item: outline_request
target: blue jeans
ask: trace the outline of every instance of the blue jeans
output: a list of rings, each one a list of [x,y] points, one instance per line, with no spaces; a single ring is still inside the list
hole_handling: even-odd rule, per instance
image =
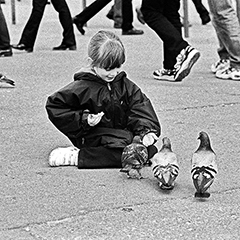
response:
[[[10,48],[10,38],[9,33],[5,19],[4,15],[2,11],[1,4],[0,6],[0,50],[4,50]]]
[[[230,67],[240,68],[240,22],[237,16],[237,12],[235,10],[233,5],[232,0],[208,0],[209,8],[212,15],[212,22],[216,32],[219,41],[219,45],[218,52],[220,59],[230,59]],[[240,0],[235,1],[240,5]]]

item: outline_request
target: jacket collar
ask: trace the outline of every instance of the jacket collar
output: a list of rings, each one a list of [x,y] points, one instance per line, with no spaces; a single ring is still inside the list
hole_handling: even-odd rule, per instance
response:
[[[94,73],[91,68],[81,68],[80,71],[74,74],[74,81],[84,80],[91,81],[95,81],[106,84],[107,82],[103,80]],[[111,83],[113,83],[122,80],[123,77],[126,77],[126,73],[123,71],[121,71],[115,78]]]

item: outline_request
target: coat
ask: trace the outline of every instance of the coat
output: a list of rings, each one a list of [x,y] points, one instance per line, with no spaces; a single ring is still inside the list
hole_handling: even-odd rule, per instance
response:
[[[160,124],[150,101],[137,85],[128,79],[125,72],[121,72],[116,76],[112,82],[107,82],[89,71],[82,71],[74,75],[74,81],[47,98],[46,109],[50,120],[62,133],[66,135],[75,146],[79,148],[84,147],[103,146],[111,148],[122,148],[131,143],[135,135],[143,135],[150,131],[155,132],[158,137],[161,131]],[[104,114],[101,120],[97,125],[92,127],[87,124],[86,110],[93,114],[96,114],[103,111]]]

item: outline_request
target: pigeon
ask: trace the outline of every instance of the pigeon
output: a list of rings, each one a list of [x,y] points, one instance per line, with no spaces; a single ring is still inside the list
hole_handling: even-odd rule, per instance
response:
[[[141,142],[140,137],[136,136],[138,137],[134,137],[133,142],[125,147],[123,150],[121,158],[122,164],[122,168],[119,172],[127,173],[128,178],[134,178],[141,179],[143,178],[140,171],[148,162],[148,153],[147,149]]]
[[[8,78],[2,74],[0,72],[0,83],[7,84],[8,85],[15,86],[15,82],[12,80]]]
[[[211,149],[210,139],[207,133],[205,132],[200,132],[199,135],[198,139],[200,140],[200,144],[198,148],[193,154],[191,161],[192,167],[191,171],[193,183],[196,189],[195,197],[200,198],[206,198],[210,197],[210,193],[208,192],[207,191],[212,184],[218,171],[217,165],[216,162],[216,155],[212,148]]]
[[[162,147],[159,152],[155,154],[151,160],[152,162],[152,170],[154,175],[157,179],[159,183],[160,188],[163,190],[172,190],[174,187],[175,179],[177,178],[179,171],[179,166],[177,156],[172,150],[171,147],[171,142],[169,138],[165,136],[162,140],[163,144]]]

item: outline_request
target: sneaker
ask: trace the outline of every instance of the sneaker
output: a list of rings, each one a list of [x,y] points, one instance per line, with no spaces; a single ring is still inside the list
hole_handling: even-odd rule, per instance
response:
[[[240,69],[236,69],[232,67],[227,68],[229,69],[221,70],[217,71],[215,75],[216,75],[217,78],[224,79],[239,80],[240,80]]]
[[[160,69],[153,72],[153,75],[154,79],[163,80],[169,80],[174,81],[174,75],[175,71],[170,69],[166,69],[162,68],[164,69]]]
[[[80,150],[78,148],[74,147],[70,146],[72,147],[57,148],[52,151],[49,156],[49,165],[52,166],[77,166],[78,164],[78,154]]]
[[[225,70],[229,68],[230,66],[230,60],[228,59],[221,59],[219,60],[215,63],[211,65],[211,70],[214,74],[215,73],[220,70]]]
[[[190,46],[188,46],[184,49],[183,49],[177,57],[177,61],[174,67],[175,67],[176,71],[175,72],[175,78],[174,76],[175,81],[180,81],[188,75],[189,75],[190,72],[192,67],[196,62],[200,56],[200,52],[194,48]]]

